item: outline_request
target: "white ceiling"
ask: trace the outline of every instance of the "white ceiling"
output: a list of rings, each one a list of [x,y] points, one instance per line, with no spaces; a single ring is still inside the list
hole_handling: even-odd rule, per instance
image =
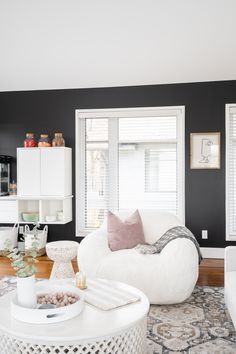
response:
[[[236,0],[90,0],[0,0],[0,91],[97,87],[137,85],[183,82],[189,82],[236,79]]]

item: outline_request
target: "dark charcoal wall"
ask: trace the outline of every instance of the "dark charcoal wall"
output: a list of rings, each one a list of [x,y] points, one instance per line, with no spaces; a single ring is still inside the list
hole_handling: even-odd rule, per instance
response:
[[[31,131],[39,135],[42,131],[51,134],[56,131],[63,131],[67,145],[73,149],[73,194],[75,194],[75,180],[74,176],[75,160],[75,109],[96,108],[158,106],[185,105],[186,111],[186,172],[185,176],[186,186],[186,223],[196,236],[203,247],[223,247],[230,243],[225,243],[225,158],[224,154],[225,148],[225,103],[236,103],[236,80],[226,82],[219,82],[146,86],[114,88],[67,90],[17,92],[0,93],[0,154],[16,155],[16,147],[21,146],[26,132]],[[221,131],[221,170],[189,170],[189,132],[207,132],[210,131]],[[57,226],[50,226],[49,240],[64,239],[75,239],[75,221],[68,224]],[[209,229],[209,240],[201,240],[201,229]],[[75,220],[75,205],[74,210],[73,220]],[[13,168],[13,178],[15,175],[15,168]]]

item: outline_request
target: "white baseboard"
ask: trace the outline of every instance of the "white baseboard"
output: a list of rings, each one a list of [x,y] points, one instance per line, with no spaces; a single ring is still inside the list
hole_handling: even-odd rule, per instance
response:
[[[217,258],[224,259],[224,254],[225,248],[215,248],[201,247],[201,251],[203,256],[203,258]]]

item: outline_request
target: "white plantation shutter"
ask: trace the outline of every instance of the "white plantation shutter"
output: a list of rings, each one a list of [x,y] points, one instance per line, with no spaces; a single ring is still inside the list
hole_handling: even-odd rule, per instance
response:
[[[145,149],[145,192],[166,192],[168,191],[176,193],[177,187],[177,176],[176,178],[177,167],[176,144],[157,144],[156,148],[152,147]]]
[[[231,106],[231,104],[226,106],[226,240],[236,240],[236,104]]]
[[[105,216],[108,205],[108,172],[109,168],[108,149],[108,119],[85,119],[85,174],[85,193],[84,224],[86,229],[91,229],[99,227]]]
[[[107,110],[91,111],[78,111],[77,120],[78,139],[77,146],[77,164],[77,235],[83,235],[100,226],[108,210],[118,210],[127,211],[137,209],[157,209],[169,211],[179,216],[183,222],[184,206],[184,123],[183,108],[171,109],[151,108],[153,109],[136,109],[111,111]]]
[[[176,166],[177,144],[176,138],[177,128],[177,117],[173,116],[163,117],[154,117],[124,118],[119,118],[119,154],[118,165],[119,169],[118,190],[119,210],[147,209],[161,209],[177,213],[177,171]]]
[[[121,118],[119,126],[119,142],[124,143],[135,142],[148,143],[160,141],[161,142],[167,140],[176,140],[176,136],[177,132],[176,127],[176,116],[161,117],[157,116],[152,117],[144,116],[143,117]]]

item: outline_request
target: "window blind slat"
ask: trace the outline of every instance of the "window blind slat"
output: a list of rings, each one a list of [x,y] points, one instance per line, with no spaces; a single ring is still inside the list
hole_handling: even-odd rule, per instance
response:
[[[85,229],[90,230],[94,229],[100,226],[106,214],[108,207],[109,190],[108,187],[108,171],[109,167],[108,152],[108,119],[85,119],[86,126],[85,135],[85,152],[86,156],[85,163],[85,198],[84,221]]]
[[[230,109],[228,120],[228,127],[227,131],[228,133],[226,138],[227,140],[227,157],[228,161],[227,166],[227,201],[228,199],[227,212],[228,215],[227,220],[227,226],[229,235],[233,236],[236,235],[236,113],[234,115],[235,107]]]

